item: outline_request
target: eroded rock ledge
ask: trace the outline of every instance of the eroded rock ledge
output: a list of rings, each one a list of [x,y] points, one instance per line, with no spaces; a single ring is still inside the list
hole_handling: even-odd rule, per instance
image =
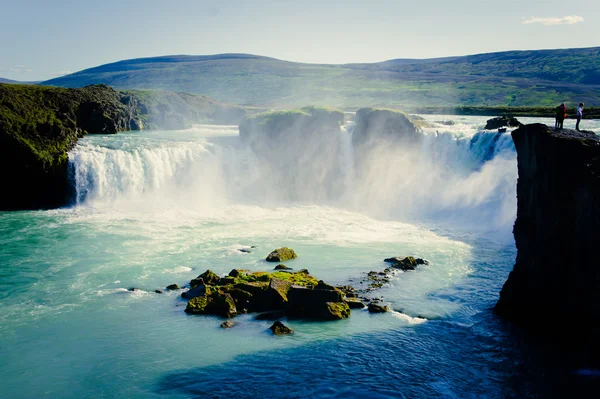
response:
[[[515,130],[512,134],[518,154],[518,182],[517,186],[518,206],[517,218],[514,228],[514,235],[518,252],[515,266],[503,288],[495,310],[501,315],[529,328],[541,331],[542,335],[565,334],[579,338],[591,337],[600,331],[600,264],[597,250],[600,232],[600,139],[593,132],[578,132],[566,129],[555,131],[542,124],[530,124]]]

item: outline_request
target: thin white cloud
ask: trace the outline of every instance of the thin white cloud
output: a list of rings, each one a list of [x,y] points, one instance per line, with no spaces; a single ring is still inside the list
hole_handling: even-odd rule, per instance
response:
[[[584,18],[580,16],[572,15],[571,16],[559,17],[531,17],[523,21],[523,24],[541,24],[545,26],[564,25],[571,25],[580,23],[584,22]]]
[[[14,66],[7,69],[3,69],[2,71],[12,72],[19,73],[25,73],[32,72],[32,68],[28,68],[24,65],[16,65],[18,66]]]

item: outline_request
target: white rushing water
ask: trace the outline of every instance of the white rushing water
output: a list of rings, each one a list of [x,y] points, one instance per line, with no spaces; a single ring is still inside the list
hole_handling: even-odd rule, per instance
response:
[[[406,151],[402,148],[388,148],[371,158],[367,169],[356,174],[351,136],[353,125],[344,126],[333,140],[313,146],[309,143],[282,153],[257,155],[239,142],[236,128],[205,126],[183,132],[165,133],[122,134],[118,139],[111,137],[88,137],[69,155],[76,174],[77,204],[95,207],[168,208],[196,209],[201,210],[226,203],[270,205],[295,204],[309,205],[324,204],[361,212],[380,218],[445,221],[485,230],[505,229],[514,221],[515,209],[516,154],[509,133],[477,132],[478,125],[471,122],[448,126],[440,125],[427,129],[420,151]]]

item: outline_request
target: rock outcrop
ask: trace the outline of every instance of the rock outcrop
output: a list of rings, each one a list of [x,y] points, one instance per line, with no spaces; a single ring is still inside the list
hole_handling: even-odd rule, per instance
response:
[[[516,118],[508,116],[501,116],[494,118],[488,120],[485,127],[486,130],[493,130],[498,129],[504,127],[520,127],[524,125]]]
[[[516,263],[500,294],[500,299],[495,308],[497,313],[548,336],[555,334],[562,336],[561,342],[573,339],[580,340],[596,336],[600,330],[600,272],[598,257],[598,240],[600,233],[600,138],[591,132],[578,132],[571,130],[555,131],[542,124],[530,124],[515,130],[512,134],[518,155],[518,181],[517,188],[518,206],[517,217],[514,227],[514,235],[518,252]]]
[[[77,89],[69,89],[29,85],[0,84],[0,179],[3,194],[0,198],[0,210],[52,208],[68,205],[74,197],[74,191],[69,181],[68,152],[84,134],[112,134],[122,131],[152,128],[179,129],[191,127],[193,123],[237,123],[246,115],[246,109],[219,103],[205,97],[173,93],[143,91],[129,92],[117,91],[105,85],[95,85]]]
[[[248,117],[240,124],[239,129],[241,141],[254,152],[261,161],[258,167],[260,171],[259,175],[268,177],[270,194],[274,198],[279,198],[286,201],[316,201],[334,196],[343,191],[345,182],[339,178],[345,168],[333,154],[337,154],[345,150],[347,142],[342,135],[348,133],[340,131],[344,119],[344,114],[341,110],[319,107],[306,107],[300,109],[262,113]]]
[[[269,273],[265,272],[246,272],[235,270],[236,277],[229,276],[217,279],[213,278],[214,273],[207,271],[191,282],[208,281],[202,285],[197,285],[182,295],[185,299],[189,299],[186,309],[186,313],[195,314],[212,315],[229,318],[243,313],[266,312],[256,318],[261,319],[278,318],[284,316],[324,321],[344,319],[350,316],[351,311],[342,291],[307,274],[299,272],[294,273],[286,271]],[[358,304],[353,304],[354,308],[359,308]]]
[[[371,148],[375,146],[400,145],[407,146],[412,146],[420,143],[423,136],[407,114],[397,110],[373,108],[362,108],[357,111],[355,119],[356,124],[352,138],[354,146],[357,147],[357,151],[361,150],[361,147]]]

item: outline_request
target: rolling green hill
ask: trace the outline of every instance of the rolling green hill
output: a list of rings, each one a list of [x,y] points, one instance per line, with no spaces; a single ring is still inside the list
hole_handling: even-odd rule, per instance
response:
[[[169,56],[128,60],[100,66],[44,82],[48,85],[76,87],[102,83],[121,89],[152,89],[202,94],[229,103],[277,106],[295,106],[308,104],[353,107],[380,105],[405,107],[412,106],[553,106],[564,101],[571,104],[582,101],[592,105],[600,103],[600,47],[596,48],[506,52],[422,60],[400,59],[370,64],[356,64],[336,65],[295,63],[266,57],[243,54],[225,54],[210,56]]]

